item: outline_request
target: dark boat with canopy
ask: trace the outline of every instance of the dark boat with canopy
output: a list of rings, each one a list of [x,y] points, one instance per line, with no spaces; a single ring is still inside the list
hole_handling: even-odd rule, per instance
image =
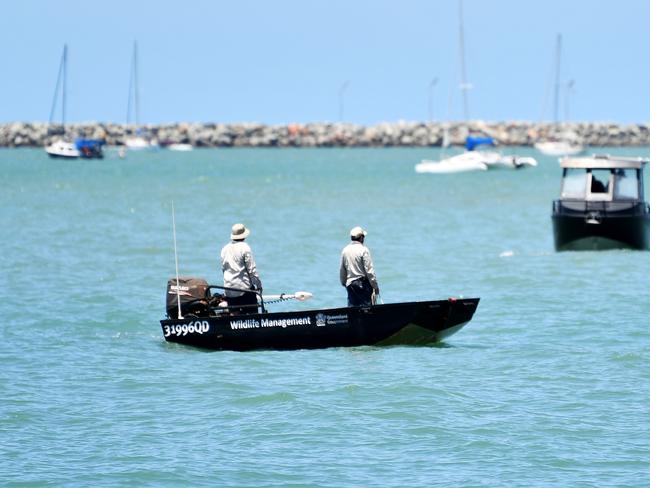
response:
[[[208,349],[244,351],[259,349],[291,350],[372,345],[422,345],[438,342],[458,331],[471,320],[479,302],[479,298],[468,298],[372,305],[368,307],[350,307],[284,312],[267,312],[266,304],[291,299],[304,300],[312,295],[304,291],[289,295],[263,296],[257,292],[258,304],[245,311],[240,307],[228,307],[222,294],[213,291],[226,289],[220,286],[210,286],[203,278],[171,278],[166,289],[167,318],[161,321],[162,330],[166,341]]]
[[[555,247],[557,251],[572,250],[599,250],[627,248],[631,249],[646,250],[650,248],[650,206],[644,201],[643,174],[643,166],[650,160],[638,158],[614,157],[609,155],[577,158],[564,158],[560,162],[563,171],[561,193],[560,199],[553,202],[552,218]]]

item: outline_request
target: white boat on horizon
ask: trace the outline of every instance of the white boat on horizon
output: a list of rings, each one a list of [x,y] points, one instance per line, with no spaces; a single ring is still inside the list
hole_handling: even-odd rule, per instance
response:
[[[494,150],[474,150],[483,145],[495,146],[495,140],[491,137],[474,137],[468,136],[465,143],[466,152],[436,161],[423,160],[415,166],[415,172],[420,173],[434,173],[438,174],[474,171],[483,171],[500,168],[516,169],[537,165],[537,161],[531,157],[521,157],[514,155],[503,155],[499,152]],[[464,46],[463,5],[462,0],[459,0],[459,46],[461,71],[460,87],[463,97],[464,119],[469,121],[469,106],[467,92],[471,87],[466,78]],[[443,132],[442,148],[448,147],[449,137],[448,128],[446,126]]]
[[[137,135],[134,137],[129,137],[124,140],[124,145],[130,150],[147,150],[158,149],[159,145],[156,139],[152,139]]]
[[[533,146],[544,155],[557,157],[578,155],[585,151],[585,147],[579,136],[569,130],[559,133],[562,129],[559,123],[560,118],[559,113],[560,92],[563,85],[561,82],[561,73],[562,35],[558,34],[556,39],[555,62],[555,82],[553,115],[556,133],[548,135],[547,139],[538,141]],[[565,84],[566,90],[564,95],[565,99],[565,110],[564,119],[568,119],[568,103],[570,91],[574,85],[574,81],[572,80]]]
[[[466,151],[466,152],[447,158],[438,161],[428,160],[423,160],[415,166],[416,173],[434,173],[438,174],[468,172],[469,171],[486,171],[490,169],[518,169],[529,167],[537,166],[537,162],[533,157],[510,156],[491,151]]]
[[[436,161],[430,160],[423,160],[415,166],[416,173],[455,173],[471,171],[485,171],[489,169],[518,169],[529,167],[537,166],[537,161],[532,157],[512,155],[504,155],[498,151],[486,150],[474,150],[477,145],[495,144],[492,138],[474,138],[468,137],[466,143],[466,152]]]
[[[55,159],[99,158],[103,157],[102,150],[103,141],[92,139],[78,138],[74,141],[67,138],[65,129],[66,121],[67,73],[67,44],[64,44],[49,120],[48,124],[48,136],[53,135],[61,136],[54,140],[49,139],[50,143],[44,148],[48,156]],[[58,105],[59,95],[61,99],[60,107],[61,111],[61,118],[60,127],[52,127],[54,116]]]
[[[192,144],[186,143],[174,143],[166,146],[167,149],[174,151],[179,151],[184,152],[191,151],[195,148]]]
[[[576,140],[572,140],[569,138],[552,141],[551,140],[545,141],[541,141],[534,144],[534,147],[544,155],[553,156],[569,156],[581,154],[585,151],[584,145]]]
[[[135,132],[124,139],[124,145],[127,149],[139,151],[142,150],[156,150],[160,147],[157,139],[150,134],[146,128],[140,127],[140,107],[138,75],[138,55],[137,42],[134,41],[133,46],[130,74],[126,121],[128,126],[130,124],[132,111],[133,112],[135,124]]]
[[[472,171],[487,171],[488,167],[483,158],[479,153],[473,152],[467,152],[437,161],[431,160],[423,160],[415,166],[416,173],[435,173],[439,174],[448,173],[456,173]]]
[[[51,158],[74,159],[79,158],[81,155],[80,151],[77,148],[75,143],[61,139],[55,141],[51,144],[45,147],[45,151]]]

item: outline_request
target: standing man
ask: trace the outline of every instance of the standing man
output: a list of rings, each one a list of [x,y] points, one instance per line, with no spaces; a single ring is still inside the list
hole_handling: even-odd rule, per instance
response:
[[[373,294],[378,295],[380,293],[375,274],[371,255],[369,250],[364,244],[365,237],[367,233],[365,230],[357,226],[350,230],[351,242],[342,251],[340,269],[340,283],[346,288],[348,296],[348,306],[369,306],[373,304]]]
[[[243,224],[239,223],[232,226],[231,235],[231,241],[221,249],[221,262],[224,278],[224,287],[239,289],[243,291],[225,290],[226,301],[229,307],[250,305],[239,309],[230,309],[234,311],[237,310],[241,313],[255,313],[257,303],[257,295],[252,292],[247,292],[242,290],[257,290],[260,294],[262,290],[262,284],[258,274],[250,246],[244,241],[251,232]]]

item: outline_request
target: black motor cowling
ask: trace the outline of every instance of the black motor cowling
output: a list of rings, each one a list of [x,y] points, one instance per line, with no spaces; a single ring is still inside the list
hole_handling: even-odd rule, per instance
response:
[[[177,278],[172,278],[168,280],[166,297],[166,304],[167,316],[170,318],[178,318],[178,300],[180,297],[181,311],[182,315],[206,316],[209,315],[209,307],[211,299],[211,295],[208,282],[205,279],[193,277],[179,277],[177,282]]]

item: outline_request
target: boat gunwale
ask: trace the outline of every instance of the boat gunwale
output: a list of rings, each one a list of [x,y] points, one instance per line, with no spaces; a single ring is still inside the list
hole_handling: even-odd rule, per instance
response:
[[[160,320],[162,326],[169,322],[178,323],[182,323],[200,319],[204,320],[213,319],[213,320],[239,318],[250,318],[286,315],[293,314],[343,313],[345,311],[351,311],[364,313],[373,310],[400,308],[411,308],[419,306],[429,306],[433,304],[443,305],[448,303],[452,305],[460,303],[464,305],[472,304],[477,308],[480,301],[480,297],[460,298],[452,298],[445,299],[388,303],[357,307],[342,307],[318,309],[293,310],[289,311],[271,312],[267,311],[263,312],[235,315],[228,314],[201,316],[190,314],[185,315],[182,319],[168,317]]]

